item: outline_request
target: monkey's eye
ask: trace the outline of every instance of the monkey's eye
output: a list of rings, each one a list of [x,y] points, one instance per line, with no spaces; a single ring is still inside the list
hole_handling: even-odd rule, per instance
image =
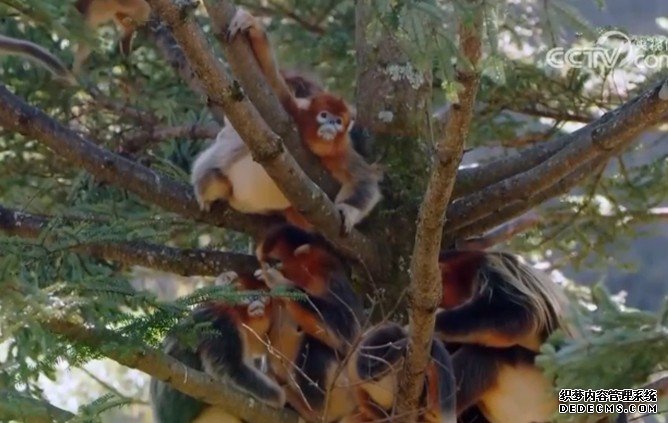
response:
[[[246,296],[245,300],[248,304],[262,299],[263,298],[259,295],[255,294],[251,295]]]
[[[319,112],[316,118],[317,123],[321,125],[327,123],[328,123],[329,117],[329,113],[325,111]]]
[[[336,120],[336,124],[339,125],[343,124],[342,123],[342,119],[341,118],[337,118]]]

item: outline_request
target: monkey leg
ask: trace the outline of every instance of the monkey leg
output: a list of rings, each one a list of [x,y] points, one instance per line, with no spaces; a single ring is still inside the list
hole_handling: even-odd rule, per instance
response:
[[[285,402],[285,392],[275,381],[254,367],[245,341],[236,321],[225,314],[216,315],[210,311],[204,311],[196,317],[196,321],[213,321],[213,328],[219,333],[207,336],[200,345],[199,351],[203,367],[208,374],[218,377],[223,380],[228,380],[237,387],[253,396],[259,400],[277,407],[282,407]]]
[[[201,209],[208,211],[212,203],[217,200],[222,199],[226,201],[232,196],[233,190],[232,185],[227,177],[218,169],[210,169],[202,175],[202,177],[195,182],[195,190],[197,199]]]

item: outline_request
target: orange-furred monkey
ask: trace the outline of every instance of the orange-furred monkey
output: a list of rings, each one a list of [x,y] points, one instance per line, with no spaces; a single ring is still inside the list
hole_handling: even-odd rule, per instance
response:
[[[83,15],[86,25],[93,30],[111,21],[113,21],[121,31],[121,37],[119,41],[119,46],[121,51],[125,56],[131,52],[133,36],[136,30],[148,21],[151,11],[149,4],[144,0],[79,0],[74,4],[78,11]],[[81,43],[76,51],[72,71],[75,74],[79,74],[85,61],[91,53],[91,47],[84,43]]]
[[[259,400],[281,409],[285,402],[285,392],[276,381],[256,367],[254,362],[256,358],[268,354],[264,341],[271,325],[272,305],[271,298],[265,295],[257,296],[249,296],[238,303],[230,304],[224,301],[211,301],[204,304],[194,311],[192,318],[195,324],[210,323],[215,333],[203,333],[195,351],[181,344],[175,336],[169,336],[165,343],[166,352],[196,370],[202,370],[213,377],[229,383]],[[156,422],[161,423],[190,423],[239,422],[237,418],[230,415],[219,407],[209,406],[174,389],[162,381],[151,379],[151,396]],[[267,290],[263,283],[248,275],[241,275],[235,282],[235,288],[241,291],[250,290]]]
[[[381,172],[375,167],[368,164],[361,155],[354,150],[349,134],[353,121],[353,113],[346,103],[339,97],[327,92],[316,93],[308,98],[297,98],[282,76],[277,67],[270,44],[262,26],[255,18],[239,7],[229,27],[228,35],[230,39],[241,33],[246,33],[259,65],[282,104],[295,122],[304,145],[320,158],[321,163],[337,181],[341,183],[341,188],[335,199],[335,204],[341,215],[344,233],[349,233],[355,225],[367,216],[381,199],[380,190],[378,184],[381,179]]]

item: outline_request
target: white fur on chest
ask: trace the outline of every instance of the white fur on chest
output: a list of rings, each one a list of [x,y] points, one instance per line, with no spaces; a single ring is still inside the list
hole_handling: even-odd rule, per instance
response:
[[[233,194],[229,204],[235,209],[244,213],[265,213],[284,210],[291,205],[266,172],[262,166],[255,162],[248,153],[236,162],[227,170],[226,175],[230,181],[233,187]]]
[[[242,421],[236,417],[230,414],[221,407],[219,406],[209,406],[202,411],[192,423],[242,423]]]
[[[546,422],[550,421],[553,413],[557,411],[557,401],[551,385],[538,368],[528,365],[505,366],[500,369],[497,385],[484,397],[479,405],[482,412],[491,423],[523,423]]]
[[[373,401],[386,411],[392,409],[396,395],[396,375],[387,375],[376,381],[372,381],[365,384],[365,389]]]

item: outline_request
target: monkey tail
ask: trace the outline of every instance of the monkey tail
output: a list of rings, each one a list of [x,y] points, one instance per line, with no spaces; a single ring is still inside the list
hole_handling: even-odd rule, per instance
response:
[[[284,406],[286,399],[286,395],[283,389],[272,379],[255,368],[243,363],[242,365],[229,369],[228,376],[236,387],[250,394],[259,400],[271,405],[279,408]]]
[[[456,383],[451,356],[440,340],[434,339],[432,342],[431,356],[432,360],[432,364],[436,370],[434,375],[438,382],[438,397],[433,399],[438,401],[438,406],[440,413],[442,423],[457,423],[456,404]]]
[[[44,48],[36,44],[26,40],[0,35],[0,53],[10,54],[22,56],[47,70],[58,79],[63,81],[70,85],[77,85],[76,79],[66,66],[54,55]]]

